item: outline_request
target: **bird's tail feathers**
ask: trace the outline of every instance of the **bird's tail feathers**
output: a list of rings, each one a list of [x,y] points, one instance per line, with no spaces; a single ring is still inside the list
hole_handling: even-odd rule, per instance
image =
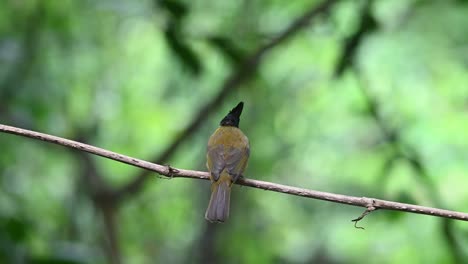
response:
[[[231,181],[230,182],[229,176],[221,175],[220,179],[216,182],[212,182],[212,191],[211,196],[208,207],[206,211],[205,216],[206,220],[213,222],[224,222],[228,219],[229,215],[230,203]]]

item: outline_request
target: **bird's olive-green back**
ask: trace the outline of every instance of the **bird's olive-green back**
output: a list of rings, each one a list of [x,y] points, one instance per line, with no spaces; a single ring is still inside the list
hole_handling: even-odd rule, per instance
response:
[[[213,181],[217,181],[222,173],[225,172],[231,177],[232,182],[235,182],[242,174],[246,168],[250,152],[249,143],[248,139],[239,128],[230,126],[220,126],[209,139],[207,150],[207,166]]]

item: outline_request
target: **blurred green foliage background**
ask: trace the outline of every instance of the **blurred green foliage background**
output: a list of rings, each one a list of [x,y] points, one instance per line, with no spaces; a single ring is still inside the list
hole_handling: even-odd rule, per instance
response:
[[[257,51],[273,42],[303,14],[324,4],[319,0],[283,1],[148,0],[144,1],[116,0],[86,1],[0,0],[0,123],[39,131],[83,142],[135,157],[187,169],[204,170],[206,142],[222,117],[241,99],[246,103],[240,126],[251,141],[251,158],[245,177],[349,195],[372,197],[468,212],[468,2],[449,0],[347,0],[332,2],[299,31],[275,44],[259,60]],[[238,186],[233,187],[230,221],[221,225],[208,224],[203,218],[209,195],[209,182],[185,179],[164,179],[131,166],[30,139],[0,133],[0,263],[459,263],[468,262],[468,227],[467,223],[419,215],[382,211],[374,212],[360,223],[366,230],[355,229],[350,221],[362,213],[363,209]]]

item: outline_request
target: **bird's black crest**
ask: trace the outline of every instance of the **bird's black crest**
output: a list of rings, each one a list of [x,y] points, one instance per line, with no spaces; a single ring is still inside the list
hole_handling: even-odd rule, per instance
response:
[[[221,126],[230,126],[239,127],[240,117],[241,114],[243,109],[243,102],[240,102],[237,106],[232,109],[222,120],[220,123]]]

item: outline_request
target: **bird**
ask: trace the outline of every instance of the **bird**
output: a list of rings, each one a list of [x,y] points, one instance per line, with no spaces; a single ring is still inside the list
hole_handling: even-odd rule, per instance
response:
[[[242,112],[244,103],[240,101],[221,121],[219,126],[209,139],[207,147],[207,167],[210,173],[211,187],[211,197],[205,215],[205,219],[214,223],[223,223],[229,218],[230,200],[230,196],[232,185],[242,176],[247,165],[250,154],[250,147],[248,138],[239,128],[240,116]]]

